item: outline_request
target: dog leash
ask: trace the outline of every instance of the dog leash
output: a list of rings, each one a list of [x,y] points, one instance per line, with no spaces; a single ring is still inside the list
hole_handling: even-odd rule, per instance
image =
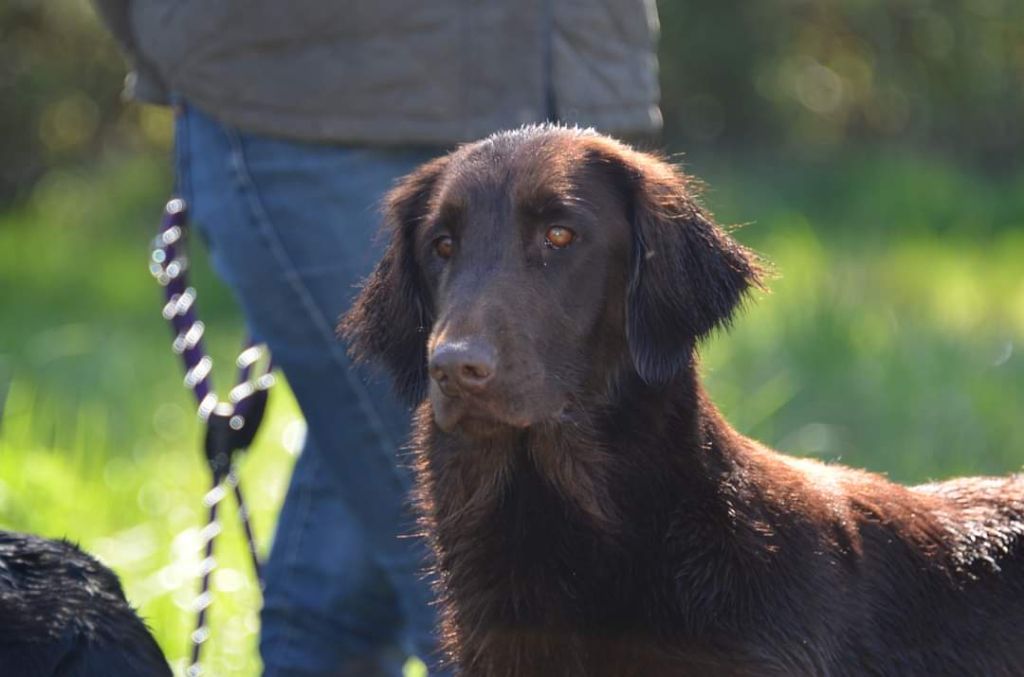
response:
[[[237,359],[238,378],[226,401],[219,400],[213,389],[211,377],[213,359],[205,352],[202,340],[206,326],[196,316],[196,290],[186,284],[189,261],[186,250],[188,231],[187,204],[175,196],[165,207],[159,231],[154,240],[149,267],[151,273],[164,290],[165,302],[161,315],[170,322],[175,335],[171,349],[181,357],[185,370],[184,385],[193,392],[198,404],[198,416],[205,424],[204,453],[211,472],[212,486],[202,499],[209,516],[200,534],[204,553],[199,567],[200,591],[192,606],[197,615],[195,629],[190,636],[192,647],[191,660],[186,672],[189,677],[196,677],[202,673],[200,663],[201,651],[210,634],[207,618],[213,595],[209,591],[212,573],[217,568],[213,547],[221,528],[217,515],[219,505],[229,493],[233,493],[256,577],[262,591],[261,565],[250,517],[234,462],[235,455],[249,447],[261,423],[266,406],[268,390],[274,383],[272,359],[264,347],[247,338]]]

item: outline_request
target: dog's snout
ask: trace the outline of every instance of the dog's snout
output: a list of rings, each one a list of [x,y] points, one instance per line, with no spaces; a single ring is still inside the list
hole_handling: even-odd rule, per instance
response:
[[[493,379],[496,371],[496,359],[494,349],[485,342],[477,340],[445,342],[436,347],[430,355],[429,364],[430,376],[444,389],[452,389],[478,393],[486,388]]]

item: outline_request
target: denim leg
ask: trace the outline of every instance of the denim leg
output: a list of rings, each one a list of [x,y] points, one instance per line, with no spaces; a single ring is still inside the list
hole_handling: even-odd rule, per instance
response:
[[[289,675],[358,675],[390,677],[400,674],[406,655],[396,637],[402,621],[392,587],[369,555],[359,526],[347,506],[338,499],[338,487],[324,468],[320,450],[309,436],[297,461],[278,522],[273,549],[265,568],[267,586],[264,594],[260,648],[266,677]]]
[[[428,583],[420,574],[428,551],[419,538],[398,538],[413,531],[406,501],[412,475],[396,454],[407,436],[409,412],[394,399],[386,383],[354,368],[334,333],[335,322],[353,299],[357,282],[368,273],[380,253],[380,243],[374,244],[377,220],[376,202],[398,177],[429,157],[426,153],[347,148],[298,143],[243,133],[218,123],[190,106],[178,118],[177,141],[181,187],[195,220],[209,241],[214,265],[236,295],[256,336],[266,341],[297,397],[325,475],[337,491],[295,492],[295,496],[316,496],[319,502],[339,501],[358,528],[357,535],[371,568],[392,589],[403,622],[402,639],[410,651],[429,661],[435,650],[435,616]],[[355,659],[364,643],[338,636],[330,647],[316,646],[311,637],[304,651],[346,654]],[[304,542],[297,557],[316,558],[321,542]],[[351,581],[350,599],[357,598],[368,584],[365,578]],[[385,637],[380,628],[367,628],[364,637]],[[276,612],[265,619],[273,624],[289,617]],[[278,582],[268,579],[268,599]],[[299,581],[299,585],[317,586],[314,581]],[[332,519],[344,519],[335,507]]]

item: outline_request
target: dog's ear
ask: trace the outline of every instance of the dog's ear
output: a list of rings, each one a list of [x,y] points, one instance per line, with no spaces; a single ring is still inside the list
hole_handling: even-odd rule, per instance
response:
[[[740,245],[715,224],[693,199],[687,177],[670,164],[654,156],[616,144],[604,147],[594,156],[611,169],[622,190],[632,234],[632,267],[627,297],[626,330],[631,357],[638,374],[648,383],[668,382],[692,357],[696,343],[716,328],[726,326],[751,286],[760,286],[760,269],[756,255]]]
[[[427,214],[429,203],[439,176],[447,164],[448,158],[443,156],[425,164],[401,180],[384,200],[384,232],[389,239],[385,253],[365,282],[351,309],[343,317],[340,328],[341,335],[349,342],[349,351],[356,360],[380,362],[393,377],[397,393],[411,404],[424,398],[428,376],[427,369],[426,342],[433,323],[433,313],[429,299],[424,293],[414,250],[415,228]]]

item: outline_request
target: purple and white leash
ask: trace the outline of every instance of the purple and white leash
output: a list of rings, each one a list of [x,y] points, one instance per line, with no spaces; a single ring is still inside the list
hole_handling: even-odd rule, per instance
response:
[[[218,505],[230,491],[234,494],[256,576],[262,588],[261,567],[250,518],[233,461],[235,453],[249,448],[265,412],[268,390],[274,382],[272,361],[263,347],[247,340],[236,361],[239,371],[237,383],[231,390],[227,401],[220,401],[214,391],[211,379],[212,359],[204,350],[202,340],[206,326],[196,318],[196,290],[187,285],[186,274],[189,263],[186,251],[188,229],[186,204],[179,198],[173,198],[166,204],[159,232],[154,240],[149,269],[166,294],[162,316],[171,323],[175,336],[171,346],[174,352],[181,355],[185,370],[184,385],[194,392],[198,405],[198,415],[206,425],[204,448],[212,477],[212,487],[205,495],[203,501],[208,510],[208,520],[201,532],[204,556],[200,564],[201,588],[193,606],[197,614],[196,628],[191,635],[192,649],[191,661],[186,673],[190,677],[201,675],[200,658],[201,648],[210,635],[206,613],[211,603],[210,582],[216,563],[214,556],[214,542],[221,529],[217,517]]]

